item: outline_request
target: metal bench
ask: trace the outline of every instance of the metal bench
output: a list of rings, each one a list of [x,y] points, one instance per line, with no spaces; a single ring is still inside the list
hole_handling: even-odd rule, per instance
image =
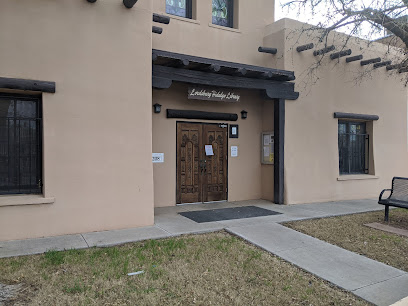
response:
[[[408,209],[408,178],[398,177],[394,177],[392,181],[392,189],[387,189],[383,190],[380,194],[378,203],[384,205],[385,205],[385,216],[384,220],[388,222],[389,214],[389,208],[390,206]],[[388,198],[384,199],[382,197],[387,190],[391,192]]]

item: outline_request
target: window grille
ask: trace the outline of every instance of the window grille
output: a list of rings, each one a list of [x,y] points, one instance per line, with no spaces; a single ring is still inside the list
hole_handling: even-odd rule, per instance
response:
[[[368,154],[369,150],[369,136],[366,132],[366,123],[356,122],[339,121],[338,128],[339,166],[340,174],[368,174],[369,168],[369,158]]]
[[[0,95],[0,194],[38,194],[42,192],[42,128],[41,102],[39,98],[23,96],[14,96]]]

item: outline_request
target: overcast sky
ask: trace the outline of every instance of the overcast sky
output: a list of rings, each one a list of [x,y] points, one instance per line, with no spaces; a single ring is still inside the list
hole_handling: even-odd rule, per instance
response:
[[[301,15],[298,8],[293,8],[289,11],[287,7],[282,8],[282,4],[288,2],[288,0],[276,0],[275,15],[275,19],[276,21],[283,18],[289,18],[301,21],[307,23],[315,25],[320,22],[327,23],[323,16],[326,12],[321,13],[321,17],[317,14],[312,17],[311,11],[301,11]],[[355,0],[356,5],[361,4],[367,7],[373,6],[373,3],[379,0]],[[374,39],[382,37],[383,33],[379,34],[376,34],[370,37],[370,39]],[[367,24],[362,30],[366,29],[365,33],[370,33],[370,26]],[[336,31],[349,33],[347,28],[343,28]],[[363,38],[368,38],[366,37],[360,36]],[[374,6],[377,6],[377,3]]]

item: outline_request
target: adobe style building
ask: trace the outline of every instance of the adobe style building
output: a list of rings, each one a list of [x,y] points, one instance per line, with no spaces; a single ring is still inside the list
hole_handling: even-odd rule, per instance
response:
[[[362,53],[359,39],[352,39],[345,55],[337,40],[340,34],[330,36],[330,45],[313,44],[310,37],[294,35],[305,25],[287,18],[274,23],[274,1],[213,0],[89,1],[2,0],[0,4],[0,213],[0,241],[154,225],[154,208],[180,204],[265,199],[280,204],[292,204],[377,197],[381,189],[389,186],[392,176],[408,176],[407,93],[398,73],[380,66],[366,78],[357,77],[363,72],[373,68],[373,63],[362,66],[362,61],[384,56],[386,46],[375,43],[353,62],[345,59]],[[153,23],[153,13],[170,17],[170,24]],[[319,81],[310,81],[308,71],[318,60],[322,64],[314,74]],[[155,20],[166,22],[166,18],[156,16]]]

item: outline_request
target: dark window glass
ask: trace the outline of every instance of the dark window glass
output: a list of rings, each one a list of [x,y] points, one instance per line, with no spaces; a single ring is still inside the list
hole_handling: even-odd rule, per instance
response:
[[[173,15],[192,19],[192,0],[166,0],[166,13]]]
[[[233,4],[234,0],[212,0],[212,22],[213,24],[222,26],[227,27],[233,27]]]
[[[32,194],[41,193],[41,188],[42,168],[41,163],[42,159],[41,140],[41,109],[40,100],[36,98],[7,96],[0,95],[0,194]]]
[[[366,133],[366,123],[356,122],[339,121],[338,126],[338,136],[339,158],[339,166],[340,174],[361,174],[368,173],[368,155],[369,137]]]

